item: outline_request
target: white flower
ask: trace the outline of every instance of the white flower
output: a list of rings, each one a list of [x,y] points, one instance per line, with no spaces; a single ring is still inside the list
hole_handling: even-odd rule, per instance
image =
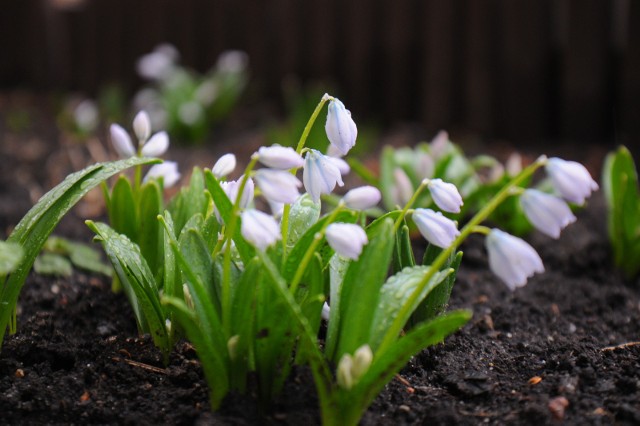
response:
[[[150,179],[157,179],[162,178],[164,188],[168,188],[172,186],[177,183],[181,176],[178,170],[178,166],[176,162],[170,161],[166,161],[162,163],[152,166],[144,177],[143,182],[146,182]]]
[[[514,151],[507,159],[505,165],[505,169],[508,176],[512,178],[518,175],[522,170],[522,156],[518,153]]]
[[[497,229],[492,229],[486,239],[485,244],[488,252],[490,269],[512,290],[524,286],[528,278],[537,272],[540,273],[544,272],[544,267],[541,259],[536,251],[527,243],[523,240],[519,238]]]
[[[228,73],[237,73],[242,71],[246,68],[249,61],[249,57],[245,52],[238,50],[229,50],[221,53],[218,58],[216,65],[217,69],[221,72]]]
[[[211,170],[212,174],[218,179],[228,175],[235,169],[236,165],[236,159],[235,155],[231,153],[227,153],[220,157]]]
[[[136,155],[136,150],[133,144],[129,135],[120,125],[116,124],[111,124],[110,129],[111,141],[117,153],[123,158],[127,158],[132,157]]]
[[[326,238],[328,243],[335,252],[341,256],[347,258],[354,260],[357,260],[361,253],[364,245],[368,243],[368,239],[364,230],[359,226],[354,224],[340,223],[331,223],[326,230]]]
[[[133,121],[133,128],[136,135],[139,141],[143,144],[150,137],[151,131],[151,125],[149,116],[144,110],[140,110],[136,115]]]
[[[264,250],[275,243],[277,240],[281,239],[280,229],[277,223],[273,217],[260,211],[253,209],[247,209],[242,213],[241,218],[242,222],[241,229],[241,233],[244,239],[260,250]]]
[[[325,127],[326,133],[331,144],[335,146],[342,155],[346,155],[355,144],[357,136],[357,127],[351,116],[350,111],[346,109],[343,103],[337,99],[334,99],[329,102],[327,119]]]
[[[233,205],[235,204],[240,186],[244,176],[244,175],[235,181],[230,181],[222,182],[219,184]],[[238,205],[240,209],[244,209],[248,207],[254,198],[254,183],[252,179],[248,178]],[[214,212],[220,224],[224,222],[216,206],[214,204]]]
[[[337,157],[327,156],[328,159],[337,167],[340,172],[342,176],[346,175],[350,173],[351,169],[349,165],[346,161],[341,158]]]
[[[433,158],[428,153],[424,152],[418,152],[417,157],[415,163],[415,169],[418,177],[422,179],[432,178],[435,168],[435,164]]]
[[[339,386],[346,389],[352,388],[369,369],[373,360],[373,354],[371,349],[367,343],[357,349],[352,357],[351,355],[347,353],[343,355],[338,364],[336,375],[337,381]]]
[[[561,230],[570,224],[576,221],[576,217],[574,216],[566,202],[560,198],[534,189],[526,189],[520,197],[520,203],[527,218],[539,231],[553,238],[557,239],[560,235]]]
[[[329,321],[330,315],[330,307],[326,301],[323,304],[321,312],[321,318],[326,321]]]
[[[303,176],[304,187],[311,197],[314,202],[318,202],[321,194],[327,194],[332,192],[336,185],[343,186],[340,170],[330,158],[322,154],[316,150],[309,150],[305,157]]]
[[[451,144],[449,138],[448,132],[441,130],[432,140],[430,143],[430,152],[433,158],[436,162],[447,154],[448,154],[451,149]]]
[[[283,214],[284,210],[284,203],[276,202],[267,200],[271,211],[274,218],[281,218]]]
[[[433,179],[428,182],[427,186],[436,205],[445,212],[454,213],[459,213],[463,202],[462,198],[458,190],[454,184],[445,182],[440,179]]]
[[[424,209],[420,208],[414,210],[412,217],[420,232],[424,237],[430,243],[441,248],[445,248],[449,247],[460,233],[457,228],[456,223],[439,212],[429,209]]]
[[[261,169],[256,172],[255,177],[256,182],[265,198],[270,201],[288,204],[295,202],[299,195],[299,188],[302,184],[295,176],[285,171],[266,169]]]
[[[73,110],[73,116],[77,126],[83,131],[87,132],[91,132],[96,129],[99,123],[99,111],[94,101],[87,99],[79,103]]]
[[[261,147],[258,151],[259,161],[268,167],[278,169],[285,170],[302,167],[304,163],[303,159],[292,147],[284,147],[276,145],[269,147]]]
[[[585,198],[589,197],[592,191],[598,190],[598,185],[592,178],[588,171],[582,164],[572,161],[568,161],[555,157],[549,159],[546,165],[546,170],[551,180],[554,187],[562,197],[569,201],[580,205],[584,204]]]
[[[162,80],[167,78],[175,71],[175,63],[177,60],[179,55],[175,47],[168,44],[164,44],[156,47],[154,51],[139,58],[136,65],[137,70],[140,76],[152,80]]]
[[[153,135],[142,147],[141,152],[142,156],[147,157],[157,157],[165,153],[169,146],[169,139],[168,135],[164,130]]]
[[[347,192],[343,199],[343,200],[347,207],[358,210],[365,210],[373,207],[377,205],[381,198],[381,194],[379,190],[372,186],[364,186],[355,188]]]
[[[413,186],[410,179],[404,171],[404,170],[398,167],[399,168],[394,169],[393,176],[394,174],[394,185],[392,189],[392,195],[393,201],[396,205],[400,206],[404,206],[412,197],[414,192]]]

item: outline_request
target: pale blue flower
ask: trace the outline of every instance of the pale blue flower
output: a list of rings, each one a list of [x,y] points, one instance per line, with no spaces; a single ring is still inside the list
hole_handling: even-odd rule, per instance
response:
[[[332,160],[328,157],[315,150],[309,150],[305,157],[303,176],[304,187],[311,197],[314,202],[319,202],[321,194],[328,194],[332,192],[336,185],[343,186],[340,170]]]
[[[258,153],[259,161],[268,167],[278,169],[285,170],[302,167],[304,163],[303,159],[293,148],[274,145],[270,147],[263,147],[259,148]]]
[[[412,217],[420,232],[428,242],[438,247],[443,248],[448,248],[460,234],[455,222],[445,216],[440,212],[429,209],[424,209],[420,208],[414,210]]]
[[[451,213],[459,213],[463,204],[462,198],[457,188],[454,184],[445,182],[440,179],[433,179],[428,182],[427,186],[436,205],[443,211]]]
[[[222,156],[218,159],[214,165],[211,170],[212,174],[218,179],[228,175],[235,169],[236,165],[236,158],[234,154],[228,153]]]
[[[486,238],[485,243],[488,253],[490,269],[513,291],[517,288],[525,285],[529,277],[536,273],[540,273],[544,272],[544,267],[541,259],[537,252],[530,245],[520,238],[511,235],[498,229],[492,229]]]
[[[555,157],[549,159],[546,165],[546,170],[551,180],[555,190],[566,200],[580,205],[584,204],[585,199],[591,195],[591,192],[598,189],[598,185],[592,178],[588,171],[582,164],[572,161],[568,161]]]
[[[534,189],[526,189],[520,197],[520,203],[527,218],[532,225],[541,232],[555,239],[559,238],[562,229],[576,221],[576,217],[574,216],[566,202],[560,198]]]
[[[301,186],[301,182],[294,176],[286,171],[267,169],[261,169],[256,172],[255,177],[256,183],[264,195],[269,201],[290,204],[294,202],[298,198],[299,194],[298,188]]]
[[[338,254],[343,257],[354,260],[357,260],[361,253],[364,245],[368,244],[368,239],[364,230],[359,225],[344,223],[331,223],[326,230],[326,237],[327,241],[333,250]]]
[[[329,102],[327,119],[325,127],[326,133],[331,144],[337,148],[342,155],[346,155],[355,144],[357,136],[357,127],[351,116],[350,111],[346,109],[343,103],[339,99],[334,99]]]
[[[359,210],[365,210],[375,206],[381,201],[381,194],[379,190],[372,186],[363,186],[361,187],[355,188],[347,192],[343,198],[343,201],[348,208]]]
[[[241,216],[241,234],[245,240],[260,250],[264,251],[270,246],[276,243],[281,237],[279,225],[273,217],[260,211],[253,209],[246,209]]]

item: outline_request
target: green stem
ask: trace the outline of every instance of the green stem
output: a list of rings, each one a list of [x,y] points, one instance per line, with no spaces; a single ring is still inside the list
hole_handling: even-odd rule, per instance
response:
[[[317,248],[324,236],[326,229],[333,221],[337,215],[343,208],[343,204],[341,203],[332,211],[320,230],[316,234],[312,242],[307,249],[303,258],[297,269],[289,288],[291,294],[295,294],[298,286]]]
[[[325,94],[320,101],[316,107],[307,123],[299,140],[296,150],[297,154],[301,154],[311,129],[324,105],[328,101],[335,99],[327,94]]]
[[[377,351],[376,356],[381,356],[392,344],[399,334],[404,324],[401,319],[408,317],[408,311],[413,306],[427,284],[437,271],[438,272],[445,263],[453,251],[473,232],[483,232],[483,228],[478,225],[485,220],[505,199],[513,194],[513,189],[532,175],[535,171],[546,163],[546,157],[542,156],[537,160],[526,168],[509,183],[504,187],[461,229],[460,234],[452,243],[448,248],[444,249],[434,261],[425,275],[403,306],[390,327],[387,331]]]
[[[424,179],[416,190],[411,198],[404,207],[397,219],[394,225],[394,233],[398,233],[397,232],[405,217],[408,211],[415,202],[420,194],[424,188],[428,185],[429,181],[428,179]]]

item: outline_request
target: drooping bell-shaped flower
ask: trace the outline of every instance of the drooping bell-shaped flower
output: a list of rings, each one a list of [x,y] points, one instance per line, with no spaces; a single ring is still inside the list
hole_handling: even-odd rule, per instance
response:
[[[355,188],[347,192],[343,198],[343,201],[347,207],[357,210],[365,210],[375,206],[381,201],[381,194],[379,190],[372,186],[363,186],[361,187]]]
[[[591,195],[591,192],[598,189],[598,185],[593,179],[585,167],[580,163],[573,161],[568,161],[555,157],[549,159],[546,165],[546,170],[556,191],[566,200],[580,205],[584,204],[585,199]]]
[[[326,230],[326,238],[328,243],[335,252],[341,256],[353,260],[357,260],[361,253],[364,245],[368,243],[368,239],[365,231],[359,225],[344,223],[331,223]]]
[[[513,291],[517,288],[525,285],[529,277],[536,273],[540,273],[544,272],[544,267],[541,259],[537,252],[528,243],[521,239],[511,235],[498,229],[492,229],[486,238],[485,243],[488,253],[490,269]]]
[[[244,178],[244,175],[237,180],[233,181],[221,182],[220,184],[223,190],[231,202],[235,203],[238,196],[238,192],[240,188],[241,183]],[[242,209],[248,207],[253,200],[255,188],[254,187],[254,183],[252,179],[248,178],[239,202],[239,207]]]
[[[355,144],[357,136],[357,127],[351,116],[350,111],[346,109],[343,103],[339,100],[335,98],[329,102],[327,119],[325,127],[326,133],[331,144],[337,148],[342,155],[346,155]]]
[[[456,223],[439,212],[429,209],[418,208],[414,210],[412,217],[420,232],[428,242],[438,247],[443,248],[449,247],[460,233],[457,228]]]
[[[445,182],[440,179],[433,179],[428,182],[427,186],[436,205],[445,212],[454,213],[459,213],[463,202],[462,198],[457,188],[454,184]]]
[[[270,201],[288,204],[295,202],[299,195],[299,188],[302,184],[296,177],[286,171],[267,169],[261,169],[256,172],[255,177],[256,183],[264,196]]]
[[[231,153],[227,153],[222,156],[218,159],[214,165],[211,170],[212,174],[218,179],[228,175],[235,169],[236,165],[236,159],[235,155]]]
[[[258,153],[259,161],[268,167],[283,170],[302,167],[304,163],[303,159],[293,148],[274,145],[270,147],[263,147],[259,148]]]
[[[112,124],[110,127],[110,132],[112,144],[114,148],[120,157],[125,158],[132,157],[136,155],[136,150],[133,144],[129,135],[120,125],[116,124]]]
[[[178,166],[176,162],[170,161],[166,161],[162,163],[152,166],[144,177],[143,182],[146,182],[151,179],[157,179],[162,178],[164,188],[169,188],[177,183],[181,176],[178,170]]]
[[[314,202],[319,202],[321,194],[328,194],[332,192],[336,185],[342,186],[344,185],[342,180],[340,171],[333,161],[328,157],[315,150],[309,150],[305,157],[303,176],[304,187],[311,197]]]
[[[393,175],[394,179],[394,184],[392,188],[392,195],[394,204],[399,206],[403,206],[409,202],[413,195],[414,189],[410,179],[406,173],[402,168],[398,167],[394,169]]]
[[[147,141],[143,144],[141,151],[142,156],[147,157],[157,157],[165,153],[169,146],[169,136],[164,130],[155,134]]]
[[[140,110],[136,115],[133,121],[133,126],[134,132],[139,141],[143,143],[149,139],[151,132],[151,124],[149,116],[145,110]]]
[[[281,238],[280,229],[275,219],[270,215],[254,209],[246,209],[241,216],[241,233],[245,240],[260,250],[265,250]]]
[[[574,216],[566,202],[560,198],[534,189],[526,189],[520,197],[520,203],[523,209],[525,215],[531,224],[541,232],[555,239],[559,238],[562,229],[576,221],[576,217]]]

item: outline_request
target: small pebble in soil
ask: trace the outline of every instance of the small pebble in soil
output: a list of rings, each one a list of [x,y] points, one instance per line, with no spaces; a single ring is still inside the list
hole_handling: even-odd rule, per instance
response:
[[[563,396],[559,396],[549,400],[548,407],[553,417],[558,420],[564,420],[565,410],[569,405],[569,401]]]
[[[19,368],[15,372],[15,377],[18,378],[22,378],[26,375],[25,374],[24,370]]]
[[[534,376],[529,379],[528,382],[531,385],[535,385],[541,382],[542,380],[542,378],[538,376]]]

